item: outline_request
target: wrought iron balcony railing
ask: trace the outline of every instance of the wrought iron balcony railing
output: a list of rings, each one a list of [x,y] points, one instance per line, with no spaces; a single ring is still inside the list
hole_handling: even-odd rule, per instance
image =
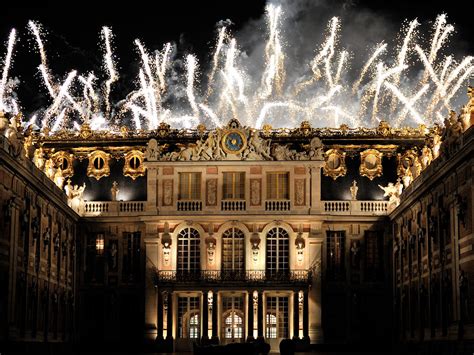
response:
[[[172,270],[156,270],[156,283],[182,283],[191,282],[222,283],[222,282],[229,283],[243,282],[262,283],[274,282],[275,283],[310,283],[311,279],[311,272],[307,270],[273,271],[275,270],[252,270],[248,271],[238,270],[198,270],[194,271]]]

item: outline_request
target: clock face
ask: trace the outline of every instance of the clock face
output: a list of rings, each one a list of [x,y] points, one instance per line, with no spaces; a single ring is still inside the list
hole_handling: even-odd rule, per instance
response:
[[[239,131],[230,131],[224,135],[222,142],[223,148],[226,153],[233,154],[237,154],[241,152],[245,149],[246,143],[246,137]]]

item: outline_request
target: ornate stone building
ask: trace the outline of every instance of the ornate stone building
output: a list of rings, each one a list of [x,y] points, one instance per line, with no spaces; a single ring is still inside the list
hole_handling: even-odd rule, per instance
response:
[[[139,344],[145,341],[163,350],[187,351],[194,342],[239,342],[264,338],[275,350],[283,338],[299,339],[302,344],[332,343],[391,342],[393,328],[401,340],[453,338],[454,328],[470,339],[470,315],[469,281],[473,274],[470,258],[472,230],[472,101],[459,116],[452,114],[443,130],[439,126],[395,129],[383,121],[375,128],[314,129],[304,122],[296,129],[274,129],[267,125],[261,131],[242,126],[234,119],[225,127],[209,130],[202,126],[192,129],[175,130],[164,124],[154,131],[92,132],[86,122],[78,132],[22,132],[15,122],[2,121],[1,178],[2,238],[2,283],[0,305],[2,340],[69,340],[72,333],[80,343],[96,341]]]

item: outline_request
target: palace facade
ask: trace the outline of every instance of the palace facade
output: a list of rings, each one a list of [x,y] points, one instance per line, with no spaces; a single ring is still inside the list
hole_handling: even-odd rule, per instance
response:
[[[92,342],[140,344],[145,342],[160,350],[186,351],[192,349],[193,342],[222,344],[263,339],[275,350],[283,338],[297,339],[300,344],[411,341],[472,339],[473,305],[469,284],[474,274],[472,259],[472,196],[472,149],[474,104],[472,98],[460,115],[452,114],[442,130],[439,126],[395,129],[383,121],[375,128],[314,129],[305,121],[296,129],[251,129],[232,119],[226,127],[209,130],[202,125],[194,129],[175,130],[164,124],[154,131],[93,132],[86,122],[78,132],[22,131],[14,119],[2,119],[0,182],[1,229],[0,248],[0,341],[5,342]]]

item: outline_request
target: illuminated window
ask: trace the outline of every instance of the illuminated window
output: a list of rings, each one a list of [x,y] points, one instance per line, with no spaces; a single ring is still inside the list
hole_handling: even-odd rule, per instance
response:
[[[243,338],[244,328],[243,318],[244,310],[244,300],[242,296],[225,296],[222,298],[223,314],[223,337],[230,340],[237,340]]]
[[[289,199],[289,173],[285,172],[272,172],[267,174],[267,199]]]
[[[289,270],[289,236],[288,232],[284,228],[277,227],[270,230],[267,235],[266,240],[267,247],[266,248],[266,271],[267,277],[270,277],[278,275],[287,273]]]
[[[234,312],[232,312],[227,316],[225,320],[225,338],[228,339],[241,339],[243,336],[243,324],[242,317],[238,315]]]
[[[245,199],[245,172],[223,172],[223,199]]]
[[[201,200],[201,172],[187,172],[185,173],[179,173],[179,200]]]
[[[95,249],[96,247],[96,252],[98,255],[102,255],[104,251],[104,245],[105,247],[104,239],[104,235],[102,234],[97,234],[96,238]]]
[[[279,338],[287,338],[289,335],[288,308],[288,297],[266,297],[267,311],[265,318],[266,324],[265,330],[266,338],[274,339]]]
[[[244,233],[240,229],[234,228],[230,228],[223,233],[222,238],[222,271],[244,271],[244,265],[245,261],[244,256]]]
[[[199,233],[196,229],[192,228],[186,228],[181,230],[178,236],[178,246],[177,271],[182,274],[189,273],[195,273],[199,272],[200,268],[200,237]]]
[[[179,296],[178,299],[178,338],[183,338],[198,339],[200,336],[200,298],[196,296],[188,297],[183,297]]]

